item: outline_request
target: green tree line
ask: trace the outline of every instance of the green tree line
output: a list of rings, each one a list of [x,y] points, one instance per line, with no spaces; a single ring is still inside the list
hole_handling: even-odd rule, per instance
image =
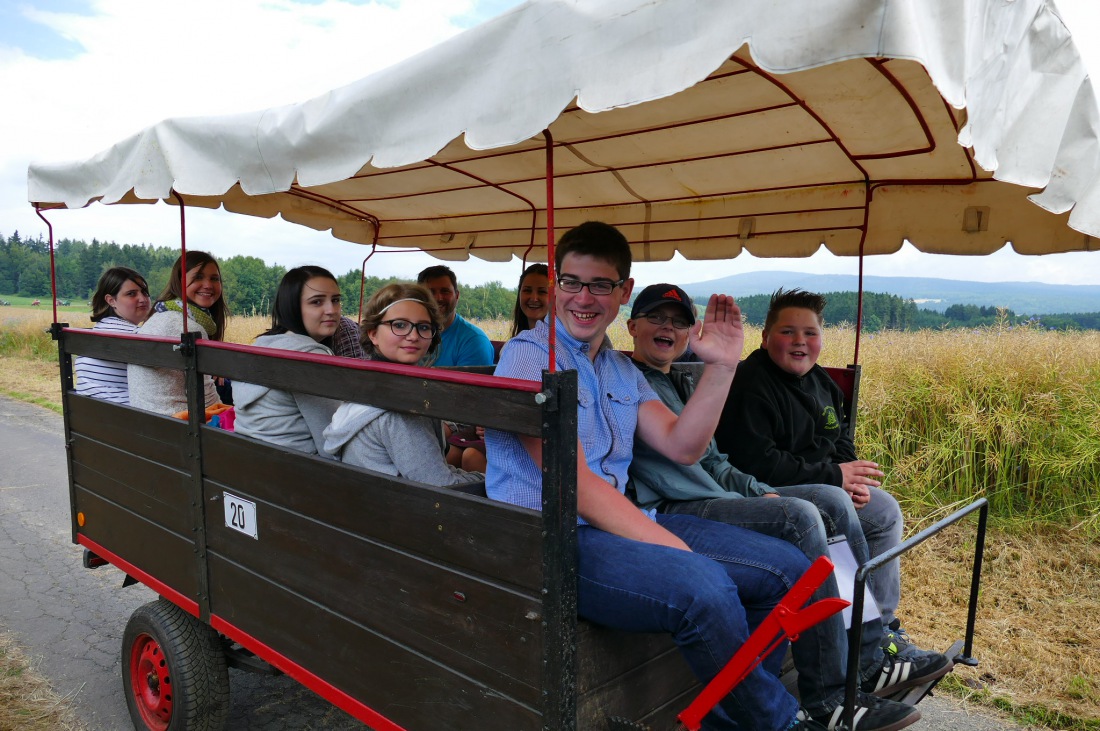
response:
[[[1100,330],[1100,313],[1065,313],[1030,316],[1017,315],[1011,310],[994,306],[952,305],[942,313],[918,307],[913,300],[883,293],[865,292],[863,300],[863,327],[864,331],[937,329],[950,328],[971,328],[1001,324],[1033,326],[1059,330]],[[823,315],[827,324],[856,323],[859,294],[855,292],[830,292],[825,294],[827,302]],[[771,295],[751,295],[738,300],[747,321],[757,326],[763,326]]]
[[[869,292],[864,294],[863,326],[868,332],[886,329],[908,330],[987,326],[994,324],[1025,324],[1060,330],[1100,330],[1100,313],[1063,313],[1029,317],[992,306],[952,305],[942,313],[916,307],[915,301],[888,294]],[[179,251],[172,247],[61,239],[55,249],[55,266],[59,298],[78,301],[89,300],[103,271],[113,266],[127,266],[145,275],[154,298],[163,290]],[[17,231],[6,238],[0,233],[0,294],[45,298],[51,296],[49,244],[41,237],[23,240]],[[256,257],[238,255],[220,260],[227,303],[234,314],[268,315],[276,289],[286,269],[278,265],[268,265]],[[457,311],[470,319],[510,318],[517,292],[498,281],[476,286],[462,286]],[[858,297],[855,292],[829,292],[824,317],[828,324],[855,323]],[[361,273],[353,269],[337,277],[344,296],[344,311],[353,314],[359,311]],[[762,326],[770,296],[752,295],[738,300],[749,322]],[[367,277],[361,286],[367,297],[396,278]]]
[[[89,301],[102,273],[110,267],[125,266],[142,273],[149,283],[151,296],[156,297],[164,288],[180,251],[174,247],[128,244],[122,245],[112,242],[61,239],[55,246],[54,264],[58,298],[75,301]],[[225,297],[232,313],[246,315],[268,315],[279,283],[286,271],[285,267],[266,264],[257,257],[239,255],[218,260],[222,273]],[[0,293],[49,299],[51,293],[49,243],[42,238],[22,239],[17,231],[7,238],[0,234]],[[491,282],[480,286],[462,287],[457,310],[464,317],[480,319],[508,318],[512,314],[516,293],[499,282]],[[344,311],[355,316],[359,309],[362,274],[354,269],[337,276],[344,298]],[[367,277],[362,283],[362,289],[367,297],[396,278]]]

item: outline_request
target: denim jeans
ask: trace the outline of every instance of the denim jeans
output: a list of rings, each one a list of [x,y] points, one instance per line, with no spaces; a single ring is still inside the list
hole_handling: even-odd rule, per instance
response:
[[[813,484],[774,488],[779,495],[799,498],[812,502],[821,512],[828,535],[845,535],[857,563],[861,565],[869,559],[896,546],[902,541],[903,519],[899,505],[892,495],[878,488],[870,488],[871,501],[863,507],[857,510],[846,492],[838,486]],[[871,575],[868,583],[881,613],[883,626],[888,625],[894,618],[900,598],[900,572],[899,563],[896,559],[881,567]],[[853,529],[858,523],[860,530]]]
[[[587,525],[578,526],[578,609],[580,616],[595,623],[630,632],[669,632],[697,677],[704,683],[714,678],[810,564],[804,555],[790,544],[744,529],[685,515],[657,515],[657,522],[691,546],[692,552],[630,540]],[[788,728],[798,709],[798,702],[787,692],[774,673],[759,666],[719,703],[722,712],[707,715],[704,728],[779,731]]]
[[[687,514],[745,528],[784,540],[797,547],[811,561],[822,555],[828,555],[826,527],[818,507],[805,499],[793,497],[763,498],[731,498],[692,501],[670,501],[662,507],[666,514]],[[816,716],[835,707],[843,698],[848,648],[847,635],[842,618],[839,613],[806,631],[792,646],[802,706]],[[879,671],[883,660],[881,647],[882,625],[878,618],[864,623],[860,656],[861,680]],[[839,596],[835,577],[830,575],[814,594],[810,601]],[[853,552],[858,562],[867,561],[867,550],[861,536]],[[851,511],[852,502],[840,487],[814,485],[800,488],[829,488],[838,492]],[[833,511],[844,516],[843,502],[834,500],[841,509]],[[853,522],[854,533],[861,534],[857,523]],[[785,492],[797,488],[780,488]]]
[[[866,538],[869,555],[875,557],[898,545],[902,541],[904,522],[900,507],[895,497],[882,489],[870,487],[871,500],[856,512]],[[900,598],[901,584],[899,558],[882,566],[871,575],[869,585],[881,612],[883,625],[887,625],[894,619]]]

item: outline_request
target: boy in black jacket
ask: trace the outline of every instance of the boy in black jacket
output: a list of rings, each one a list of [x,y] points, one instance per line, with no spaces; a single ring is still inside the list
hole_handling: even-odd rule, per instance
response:
[[[719,449],[727,454],[733,466],[774,487],[814,483],[838,485],[848,492],[857,510],[871,556],[876,556],[897,545],[902,539],[903,519],[896,498],[880,488],[883,473],[875,462],[858,459],[845,422],[843,396],[838,386],[817,363],[822,344],[824,297],[804,290],[778,290],[772,297],[763,332],[761,348],[753,352],[738,368],[715,437]],[[894,616],[900,596],[900,572],[896,559],[873,573],[870,584],[887,626],[897,626]]]

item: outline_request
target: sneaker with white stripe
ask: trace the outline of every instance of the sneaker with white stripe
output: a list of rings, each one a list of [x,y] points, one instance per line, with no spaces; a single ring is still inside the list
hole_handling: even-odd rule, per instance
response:
[[[952,669],[953,665],[944,654],[924,651],[919,654],[914,654],[908,657],[893,656],[886,654],[880,671],[861,684],[862,691],[879,696],[889,696],[906,689],[927,683],[940,678]]]
[[[858,691],[856,699],[852,725],[850,731],[896,731],[912,724],[921,718],[920,712],[914,707]],[[843,724],[844,707],[842,703],[833,709],[825,713],[813,716],[813,720],[829,731],[839,731],[849,728]],[[800,717],[806,718],[806,711],[799,711]]]

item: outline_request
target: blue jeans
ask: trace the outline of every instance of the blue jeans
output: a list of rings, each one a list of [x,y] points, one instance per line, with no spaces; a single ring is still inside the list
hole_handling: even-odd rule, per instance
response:
[[[828,554],[826,518],[818,507],[806,498],[793,497],[770,498],[718,498],[694,501],[670,501],[661,506],[664,513],[693,515],[744,528],[781,539],[795,546],[811,561]],[[815,716],[827,712],[842,702],[848,649],[846,628],[840,615],[835,615],[803,633],[792,647],[802,705]],[[785,494],[801,490],[806,495],[817,494],[823,502],[831,501],[834,528],[843,526],[859,536],[852,551],[859,563],[867,561],[867,548],[854,514],[849,524],[845,519],[847,512],[854,512],[850,498],[839,488],[825,484],[780,489]],[[879,618],[864,623],[860,653],[861,680],[878,672],[883,661],[881,646],[883,630]],[[812,596],[811,601],[839,596],[836,578],[831,575]],[[833,490],[840,495],[828,496]]]
[[[870,488],[871,501],[863,507],[857,510],[846,492],[838,486],[813,484],[774,488],[780,495],[799,498],[812,502],[821,512],[828,535],[845,535],[857,563],[861,565],[869,559],[897,546],[902,540],[903,518],[897,500],[890,494],[878,488]],[[868,584],[880,610],[883,626],[888,625],[894,618],[900,598],[900,570],[898,561],[894,560],[881,567],[871,575]]]
[[[870,487],[871,499],[866,505],[856,511],[865,536],[870,556],[875,557],[898,545],[902,541],[904,522],[900,507],[895,497],[882,489]],[[883,624],[887,625],[894,619],[900,598],[901,584],[899,558],[884,565],[871,575],[869,585],[881,611]]]
[[[810,564],[804,555],[791,545],[751,531],[690,516],[657,515],[657,522],[691,546],[692,552],[630,540],[587,525],[578,526],[578,609],[580,616],[595,623],[625,631],[670,633],[697,677],[704,683],[712,679],[725,665]],[[787,728],[798,710],[798,702],[785,689],[774,673],[759,666],[719,703],[722,713],[708,714],[705,728],[780,731]]]

